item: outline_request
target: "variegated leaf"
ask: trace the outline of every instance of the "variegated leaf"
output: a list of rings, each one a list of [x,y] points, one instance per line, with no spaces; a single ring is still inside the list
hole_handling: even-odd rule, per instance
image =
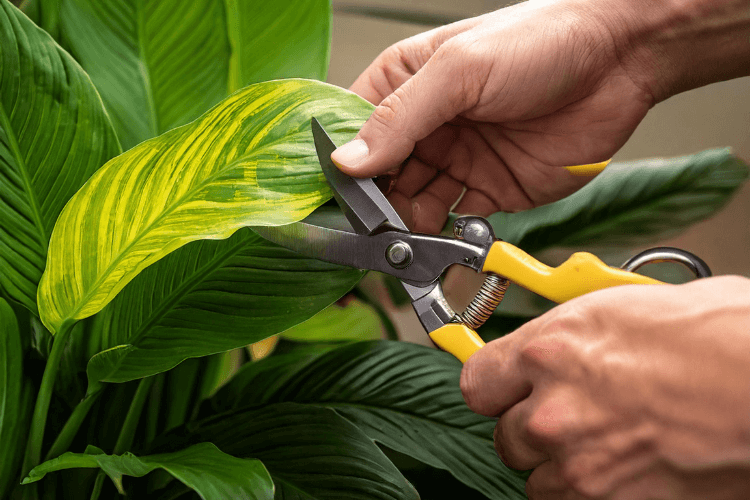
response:
[[[146,142],[113,159],[100,169],[70,201],[61,215],[52,234],[48,260],[38,296],[41,318],[50,331],[56,332],[64,322],[82,319],[98,312],[141,271],[169,253],[194,240],[227,238],[241,227],[251,225],[281,225],[301,219],[330,197],[330,190],[320,169],[311,134],[310,118],[316,116],[337,142],[342,143],[351,138],[371,112],[372,105],[348,91],[315,81],[292,79],[255,84],[231,96],[194,122]]]

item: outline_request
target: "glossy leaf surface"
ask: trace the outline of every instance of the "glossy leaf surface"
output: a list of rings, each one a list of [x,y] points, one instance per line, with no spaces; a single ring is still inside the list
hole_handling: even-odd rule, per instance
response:
[[[225,239],[241,227],[251,225],[281,225],[301,219],[330,197],[330,190],[320,169],[309,124],[312,116],[318,117],[335,140],[342,143],[353,136],[369,114],[373,106],[352,93],[333,86],[308,80],[280,80],[252,85],[228,98],[194,122],[141,144],[110,161],[96,173],[66,206],[53,231],[46,270],[40,286],[39,304],[42,321],[54,333],[64,321],[82,319],[98,312],[141,271],[166,255],[192,241],[207,239]]]
[[[361,271],[306,258],[264,240],[244,227],[226,241],[206,240],[192,243],[176,251],[145,270],[118,295],[101,313],[94,317],[88,341],[81,345],[80,359],[84,362],[90,358],[87,370],[89,381],[123,382],[168,370],[187,358],[203,356],[247,345],[284,330],[303,321],[341,297],[363,276]]]
[[[260,459],[265,464],[275,484],[277,499],[321,500],[326,499],[378,500],[419,499],[417,493],[369,437],[353,424],[329,409],[284,403],[222,416],[192,426],[194,432],[182,437],[176,435],[167,437],[168,446],[181,446],[186,442],[211,441],[224,451],[233,455]]]
[[[96,169],[119,151],[119,146],[101,101],[91,82],[80,66],[46,34],[7,1],[0,2],[0,287],[6,295],[36,313],[37,285],[44,269],[48,243],[54,223],[67,201],[83,184]]]
[[[330,0],[283,1],[265,2],[230,0],[163,0],[146,2],[142,0],[60,0],[60,35],[99,89],[125,148],[130,148],[143,141],[189,122],[233,92],[249,84],[272,79],[295,77],[325,80],[330,40]]]
[[[574,247],[604,245],[630,245],[647,243],[673,234],[709,216],[722,207],[748,176],[748,166],[726,149],[715,149],[683,157],[668,159],[654,159],[612,164],[581,190],[558,202],[515,214],[497,213],[489,217],[498,237],[516,245],[528,252],[533,252],[552,246]]]
[[[290,401],[312,406],[332,408],[355,424],[371,438],[393,449],[435,467],[448,470],[460,481],[492,498],[503,499],[524,499],[524,478],[503,466],[495,453],[492,439],[495,420],[474,414],[465,404],[459,388],[461,364],[447,353],[408,343],[383,341],[350,344],[318,356],[293,355],[286,364],[282,356],[275,356],[243,368],[237,376],[220,390],[213,400],[217,411],[253,405]]]
[[[114,482],[121,494],[125,494],[121,483],[123,475],[140,477],[161,468],[194,490],[205,500],[273,499],[273,483],[261,461],[236,458],[220,451],[216,446],[210,443],[201,443],[174,453],[138,457],[130,453],[119,455],[107,455],[92,446],[83,454],[69,452],[41,464],[33,469],[22,484],[28,484],[39,480],[51,472],[75,468],[101,468]]]

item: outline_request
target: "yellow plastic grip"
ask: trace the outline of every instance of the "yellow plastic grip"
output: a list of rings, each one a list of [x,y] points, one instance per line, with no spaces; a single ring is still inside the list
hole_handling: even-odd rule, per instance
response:
[[[593,176],[599,174],[611,161],[611,159],[603,162],[582,165],[570,166],[563,167],[571,173],[571,174],[579,176]]]
[[[662,284],[662,282],[649,277],[608,266],[594,255],[583,252],[575,253],[567,260],[556,268],[548,266],[538,261],[522,250],[507,242],[499,241],[492,245],[484,263],[483,272],[491,272],[499,275],[555,302],[560,303],[590,292],[610,287],[627,284]]]
[[[464,324],[456,323],[449,323],[433,331],[429,335],[435,344],[442,349],[453,355],[463,363],[473,354],[485,345],[484,341],[480,338],[476,332]]]

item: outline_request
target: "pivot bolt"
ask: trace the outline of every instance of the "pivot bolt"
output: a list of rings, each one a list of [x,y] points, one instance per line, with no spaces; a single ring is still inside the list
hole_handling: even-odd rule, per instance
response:
[[[391,266],[395,268],[400,269],[407,267],[412,262],[412,249],[408,244],[402,241],[396,241],[387,247],[386,254],[386,259]]]

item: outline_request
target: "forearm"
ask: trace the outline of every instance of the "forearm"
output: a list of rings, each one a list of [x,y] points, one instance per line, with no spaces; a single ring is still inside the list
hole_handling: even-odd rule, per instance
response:
[[[711,83],[750,75],[750,0],[603,0],[599,5],[598,17],[606,26],[615,39],[620,51],[618,55],[628,68],[630,74],[649,90],[657,103],[678,93]]]

